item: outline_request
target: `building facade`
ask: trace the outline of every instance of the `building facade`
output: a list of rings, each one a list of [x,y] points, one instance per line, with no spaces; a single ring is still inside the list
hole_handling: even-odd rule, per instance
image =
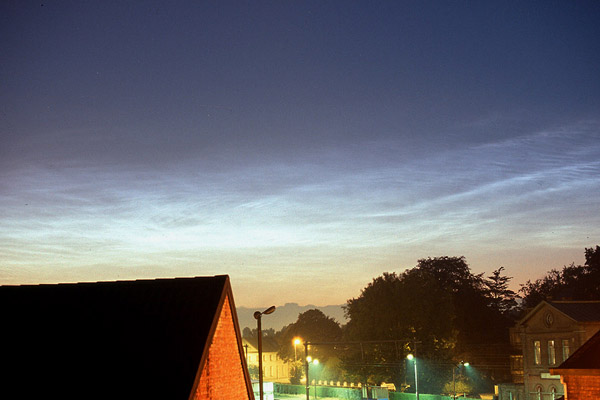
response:
[[[600,329],[600,301],[562,301],[548,302],[544,301],[539,304],[517,323],[511,331],[511,341],[513,345],[521,349],[521,354],[513,356],[511,360],[513,368],[513,383],[509,384],[499,385],[498,396],[500,400],[554,400],[564,395],[565,391],[559,375],[552,374],[550,370],[557,367],[562,363]]]
[[[278,344],[272,337],[263,337],[262,342],[263,349],[262,354],[263,360],[262,364],[263,368],[263,379],[266,381],[284,383],[290,383],[290,364],[285,361],[278,356]],[[252,375],[257,375],[252,371],[258,371],[259,360],[257,339],[251,338],[243,338],[243,345],[246,356],[246,361]],[[257,376],[252,377],[257,379]]]

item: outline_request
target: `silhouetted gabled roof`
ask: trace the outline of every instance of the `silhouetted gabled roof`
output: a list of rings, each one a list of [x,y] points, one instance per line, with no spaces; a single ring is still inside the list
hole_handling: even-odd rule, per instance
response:
[[[578,322],[587,322],[600,321],[600,301],[554,301],[549,304]]]
[[[599,331],[587,341],[555,370],[560,370],[559,374],[564,374],[566,370],[600,370],[600,331]]]
[[[225,298],[231,292],[228,276],[207,277],[28,286],[0,286],[0,332],[2,375],[0,390],[0,397],[14,390],[21,390],[20,395],[12,398],[31,398],[55,394],[57,398],[137,398],[188,399],[210,335]]]

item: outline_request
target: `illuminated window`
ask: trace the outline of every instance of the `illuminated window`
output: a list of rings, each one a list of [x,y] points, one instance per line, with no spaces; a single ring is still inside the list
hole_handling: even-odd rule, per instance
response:
[[[563,361],[565,361],[570,355],[570,348],[569,341],[567,338],[566,340],[562,340],[562,349]]]
[[[535,340],[537,341],[534,341],[534,364],[536,365],[540,365],[541,363],[541,343],[539,340]]]
[[[551,365],[555,365],[556,363],[556,359],[555,344],[554,340],[549,340],[548,343],[548,364]]]
[[[554,400],[556,399],[557,390],[553,385],[550,389],[551,399]]]
[[[539,384],[535,389],[535,393],[536,397],[534,397],[538,400],[542,400],[542,392],[543,390],[541,386]]]

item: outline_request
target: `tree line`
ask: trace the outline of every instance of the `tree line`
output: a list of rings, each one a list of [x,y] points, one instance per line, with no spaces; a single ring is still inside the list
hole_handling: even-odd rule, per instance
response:
[[[488,274],[473,274],[464,257],[445,256],[418,260],[416,266],[401,273],[385,273],[373,279],[356,298],[349,299],[344,307],[348,323],[342,326],[338,322],[315,309],[299,314],[297,321],[284,327],[280,331],[268,330],[262,334],[274,337],[280,345],[279,357],[290,362],[294,361],[293,339],[297,337],[312,343],[332,342],[337,344],[314,345],[309,349],[311,355],[322,361],[318,379],[378,384],[382,382],[394,383],[398,389],[413,392],[414,370],[405,357],[410,353],[416,354],[419,365],[419,391],[427,393],[450,393],[452,377],[460,388],[473,394],[489,391],[495,383],[510,381],[509,355],[515,350],[510,347],[508,329],[529,309],[545,299],[600,300],[600,247],[585,249],[585,263],[551,270],[542,278],[522,284],[517,294],[508,287],[512,278],[507,276],[502,266]],[[303,373],[303,363],[297,360],[292,367],[292,383],[298,383]],[[466,368],[461,367],[460,361],[468,361],[476,373],[469,374]],[[256,331],[245,328],[244,336],[256,335]]]

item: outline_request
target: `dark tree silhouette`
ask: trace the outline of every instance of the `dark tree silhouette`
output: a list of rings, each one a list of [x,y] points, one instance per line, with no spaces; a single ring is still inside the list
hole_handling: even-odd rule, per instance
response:
[[[296,322],[285,327],[282,330],[277,336],[280,346],[279,355],[282,359],[289,360],[294,360],[295,356],[293,342],[294,338],[301,338],[302,341],[317,342],[332,342],[341,340],[342,332],[340,325],[332,318],[327,316],[321,311],[317,309],[312,309],[298,315]],[[332,353],[326,348],[316,347],[310,351],[313,356],[319,357],[321,361],[325,361]],[[299,358],[304,358],[304,346],[298,346]]]
[[[568,266],[564,266],[562,270],[552,269],[543,277],[534,281],[529,281],[521,285],[520,293],[524,296],[522,305],[525,310],[536,306],[540,301],[559,300],[600,300],[600,245],[593,248],[585,248],[585,264],[577,267],[574,263]]]
[[[505,267],[500,267],[493,271],[492,275],[488,276],[484,283],[486,285],[492,308],[505,315],[511,313],[517,305],[516,297],[517,298],[516,293],[507,286],[512,278],[501,274]]]
[[[418,260],[417,266],[400,274],[386,273],[375,279],[364,289],[358,298],[348,300],[346,311],[349,320],[345,332],[348,339],[353,340],[416,339],[419,343],[419,357],[432,363],[420,382],[430,393],[439,392],[451,371],[450,364],[467,358],[472,364],[489,365],[496,363],[494,370],[481,371],[491,377],[493,372],[499,380],[509,378],[508,359],[499,361],[508,354],[508,328],[512,322],[501,313],[490,297],[488,287],[481,274],[473,274],[464,258],[443,256]],[[408,351],[413,351],[413,344],[407,342],[397,355],[398,349],[374,349],[367,355],[382,363],[395,361],[399,368],[404,368],[403,358]],[[398,385],[403,376],[398,370],[377,368],[365,368],[357,372],[380,380],[393,381]],[[349,364],[354,360],[345,360]]]

